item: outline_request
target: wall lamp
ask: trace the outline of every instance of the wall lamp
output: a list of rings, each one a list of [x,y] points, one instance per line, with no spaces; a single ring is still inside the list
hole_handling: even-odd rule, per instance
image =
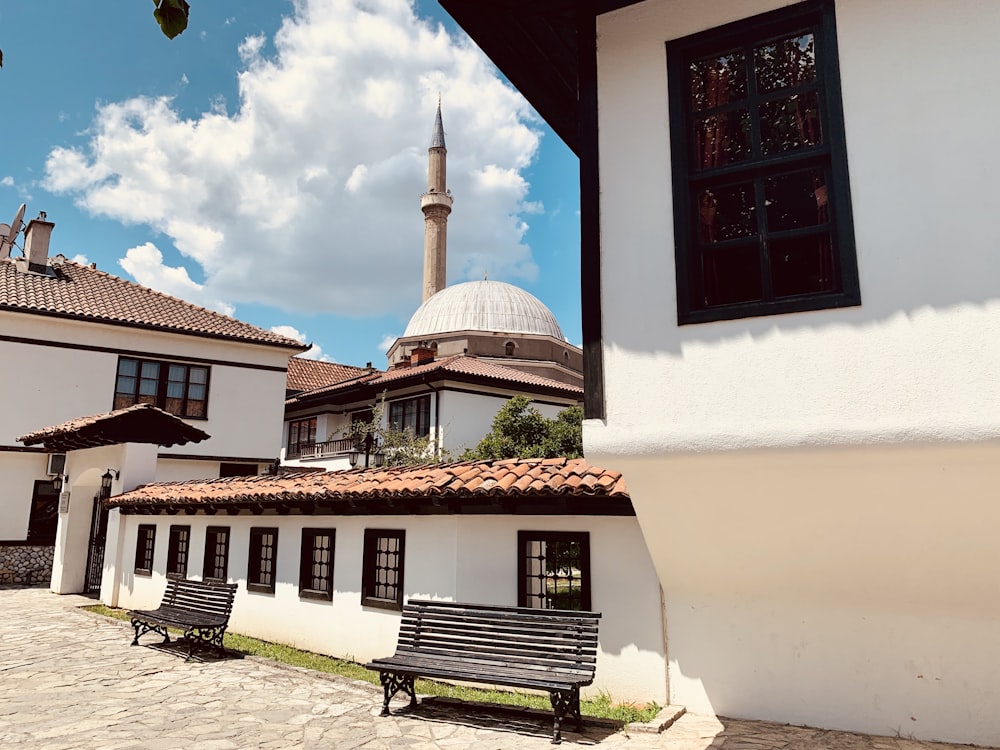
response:
[[[109,497],[112,485],[112,480],[118,480],[120,477],[120,471],[114,469],[108,468],[101,478],[101,490],[104,497]]]
[[[68,482],[68,475],[57,475],[53,477],[52,482],[53,488],[56,494],[60,494],[61,493],[65,483]]]

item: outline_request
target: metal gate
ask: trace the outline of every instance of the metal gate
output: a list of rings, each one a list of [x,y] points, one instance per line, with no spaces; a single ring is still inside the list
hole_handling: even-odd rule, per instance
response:
[[[100,591],[106,542],[109,511],[103,505],[103,493],[99,493],[94,499],[87,563],[85,571],[84,594],[89,595],[98,595]]]

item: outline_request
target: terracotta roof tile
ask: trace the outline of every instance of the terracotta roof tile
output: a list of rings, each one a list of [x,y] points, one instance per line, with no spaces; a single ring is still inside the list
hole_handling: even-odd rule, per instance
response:
[[[274,506],[294,500],[309,503],[365,502],[392,499],[434,498],[460,501],[486,497],[519,499],[561,496],[615,501],[631,509],[627,487],[621,473],[592,466],[584,459],[516,459],[504,461],[483,461],[319,473],[283,473],[277,476],[266,475],[151,484],[109,499],[108,506],[129,509],[250,504]]]
[[[296,356],[290,358],[286,382],[286,389],[294,391],[308,391],[349,381],[354,381],[363,376],[376,372],[370,368],[364,368],[340,364],[307,359]]]
[[[282,347],[301,351],[307,347],[294,340],[131,282],[89,266],[80,265],[59,255],[49,259],[51,275],[24,271],[19,259],[0,259],[0,310],[67,317],[111,324],[156,329],[191,335],[251,342]]]

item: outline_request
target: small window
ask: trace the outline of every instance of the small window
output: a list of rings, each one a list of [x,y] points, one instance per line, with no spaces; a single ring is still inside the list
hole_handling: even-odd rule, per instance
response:
[[[305,598],[333,600],[333,580],[335,529],[323,529],[307,528],[302,530],[302,541],[300,563],[299,596]]]
[[[206,419],[209,378],[209,367],[164,361],[146,360],[128,357],[119,357],[118,364],[113,409],[119,409],[142,403],[152,404],[172,414],[185,418]]]
[[[275,568],[277,556],[278,529],[271,527],[267,528],[253,527],[250,531],[249,543],[247,589],[251,591],[266,593],[275,593]]]
[[[394,530],[366,529],[364,540],[362,594],[362,605],[402,611],[403,601],[403,587],[405,531]]]
[[[512,341],[508,341],[505,345],[505,352],[506,356],[512,356],[515,354],[516,344]]]
[[[288,443],[286,455],[289,458],[295,458],[307,453],[312,453],[316,442],[317,418],[313,417],[308,419],[296,420],[289,423],[288,434]]]
[[[148,576],[152,575],[156,528],[156,525],[144,524],[140,524],[138,528],[135,557],[135,565],[134,570],[135,574],[140,575]]]
[[[411,430],[415,437],[427,437],[430,432],[430,395],[391,402],[389,407],[389,424],[395,429],[401,431]]]
[[[188,570],[188,560],[190,533],[190,525],[171,525],[169,531],[167,565],[166,576],[170,578],[186,578]]]
[[[833,3],[812,0],[667,43],[670,98],[678,320],[682,324],[858,305],[860,298],[841,101]]]
[[[229,527],[209,526],[206,533],[205,552],[203,570],[203,580],[207,581],[228,582],[228,563]]]
[[[589,532],[559,532],[519,531],[518,536],[518,606],[544,609],[591,610],[591,598]]]

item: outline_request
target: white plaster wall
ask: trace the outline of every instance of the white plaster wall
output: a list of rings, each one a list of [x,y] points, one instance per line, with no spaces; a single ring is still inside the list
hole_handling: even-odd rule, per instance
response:
[[[1000,509],[995,501],[1000,443],[772,449],[714,454],[685,454],[616,460],[624,472],[666,596],[672,700],[696,712],[714,711],[722,715],[995,746],[1000,744],[1000,687],[994,666],[1000,662],[1000,558],[994,552]]]
[[[995,281],[1000,274],[993,219],[994,180],[1000,161],[989,123],[1000,104],[982,93],[995,87],[995,52],[983,40],[1000,27],[1000,4],[963,0],[945,4],[928,0],[840,0],[836,5],[847,144],[862,299],[862,307],[683,326],[677,326],[673,242],[665,41],[786,4],[778,0],[664,0],[647,2],[602,16],[599,26],[599,75],[605,370],[608,424],[587,426],[587,447],[605,452],[730,449],[751,446],[981,438],[1000,435],[1000,302]]]
[[[46,454],[13,452],[0,452],[0,529],[0,541],[22,541],[26,539],[30,519],[31,501],[35,480],[47,479],[46,470]]]
[[[458,516],[329,517],[319,516],[130,516],[123,516],[122,564],[118,574],[120,607],[155,607],[164,589],[169,526],[173,523],[192,526],[188,577],[201,578],[206,527],[213,524],[231,527],[229,577],[241,584],[230,623],[233,631],[362,662],[394,652],[400,614],[385,610],[361,607],[363,537],[365,528],[405,529],[404,596],[516,604],[516,541],[518,529],[590,531],[594,608],[603,612],[597,678],[589,693],[607,689],[616,699],[666,702],[665,667],[658,584],[634,518]],[[336,528],[333,602],[304,599],[298,597],[299,552],[303,527]],[[246,591],[246,577],[250,527],[278,527],[277,589],[273,595]],[[133,571],[137,525],[148,523],[157,525],[153,577],[136,576]]]
[[[439,422],[444,434],[443,445],[456,458],[466,449],[474,448],[491,430],[493,421],[498,411],[512,398],[512,394],[469,393],[441,390],[441,414]],[[552,419],[567,406],[556,406],[549,404],[535,402],[531,405],[547,418]]]

